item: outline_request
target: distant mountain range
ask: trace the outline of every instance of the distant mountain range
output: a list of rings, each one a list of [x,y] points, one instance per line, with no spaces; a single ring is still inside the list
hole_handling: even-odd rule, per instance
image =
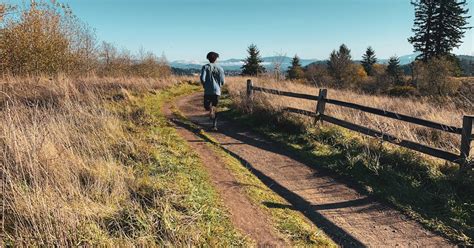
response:
[[[285,57],[273,56],[271,57],[263,57],[262,60],[263,60],[262,65],[269,69],[273,69],[273,62],[281,62],[281,67],[284,71],[291,65],[292,57]],[[187,69],[201,69],[202,65],[209,63],[205,61],[193,61],[177,60],[179,61],[174,61],[169,64],[174,68]],[[230,59],[226,60],[221,60],[217,63],[226,70],[240,70],[244,63],[242,59]],[[305,66],[317,61],[317,59],[300,59],[302,66]]]
[[[271,70],[273,69],[273,62],[281,62],[281,70],[286,70],[291,64],[292,58],[284,56],[272,56],[270,57],[263,57],[262,60],[263,60],[262,64],[266,69]],[[182,69],[201,69],[202,65],[206,64],[206,61],[194,61],[178,60],[170,63],[171,67]],[[226,70],[233,71],[237,71],[241,70],[241,66],[244,64],[242,59],[230,59],[218,61],[218,64],[222,66]],[[403,65],[408,64],[414,61],[418,54],[408,54],[410,55],[399,56],[400,64]],[[309,59],[300,59],[302,66],[306,66],[312,63],[325,63],[327,60]],[[464,55],[457,55],[459,59],[471,61],[474,61],[474,56]],[[379,59],[378,62],[381,63],[387,63],[389,59]],[[356,62],[360,62],[357,59]]]

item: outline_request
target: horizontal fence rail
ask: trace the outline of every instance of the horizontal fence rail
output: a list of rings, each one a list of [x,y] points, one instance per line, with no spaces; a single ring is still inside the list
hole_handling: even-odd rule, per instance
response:
[[[326,103],[335,105],[354,109],[359,110],[373,114],[390,118],[427,127],[439,130],[456,134],[461,134],[462,128],[446,125],[427,120],[422,119],[401,114],[389,111],[384,110],[356,104],[333,99],[325,99]]]
[[[462,170],[472,168],[472,161],[469,161],[469,155],[472,141],[474,137],[472,133],[472,125],[474,121],[474,116],[464,116],[462,128],[456,127],[393,112],[348,102],[327,98],[327,89],[321,89],[319,96],[290,92],[253,86],[252,80],[247,80],[247,95],[251,100],[254,91],[267,93],[277,95],[317,101],[316,112],[289,107],[282,109],[287,112],[299,114],[315,118],[316,120],[328,122],[345,128],[350,130],[381,139],[390,143],[429,155],[435,157],[460,164]],[[353,109],[385,117],[410,123],[454,134],[461,135],[461,153],[457,154],[407,140],[400,139],[392,135],[359,125],[324,114],[325,104],[330,104]]]
[[[299,93],[289,92],[272,89],[269,89],[261,87],[252,87],[253,92],[254,91],[258,91],[273,94],[283,96],[293,97],[296,98],[312,100],[317,100],[319,99],[318,96],[311,95]]]

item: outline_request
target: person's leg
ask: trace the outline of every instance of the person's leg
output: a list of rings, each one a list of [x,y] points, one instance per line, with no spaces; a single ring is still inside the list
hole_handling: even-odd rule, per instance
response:
[[[213,119],[213,96],[211,95],[204,95],[204,106],[205,110],[209,112],[209,115],[210,119]]]
[[[213,129],[216,130],[217,130],[217,108],[219,97],[218,95],[214,95],[212,99],[211,110],[211,117],[213,121]]]
[[[203,105],[206,111],[209,111],[210,110],[210,106],[211,102],[209,96],[210,95],[204,95],[203,100]]]

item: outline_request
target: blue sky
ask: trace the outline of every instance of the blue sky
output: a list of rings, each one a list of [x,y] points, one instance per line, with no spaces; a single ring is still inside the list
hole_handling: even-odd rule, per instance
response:
[[[411,29],[413,24],[414,12],[409,0],[62,0],[71,6],[78,17],[95,29],[98,39],[112,42],[117,46],[135,51],[142,47],[159,55],[164,53],[169,60],[203,60],[208,51],[213,50],[220,53],[222,59],[241,58],[246,55],[246,47],[251,43],[257,44],[263,56],[271,56],[282,53],[292,57],[295,53],[304,58],[326,59],[331,51],[344,42],[350,48],[355,59],[359,59],[367,46],[371,45],[375,50],[379,58],[386,58],[392,55],[404,55],[412,53],[413,49],[406,39],[412,34]],[[474,34],[472,30],[466,33],[463,46],[453,52],[459,54],[474,55]],[[474,10],[473,0],[468,0],[471,16]]]

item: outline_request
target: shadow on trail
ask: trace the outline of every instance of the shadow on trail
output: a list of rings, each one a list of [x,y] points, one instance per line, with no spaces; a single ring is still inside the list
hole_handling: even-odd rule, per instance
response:
[[[366,197],[364,198],[341,202],[327,204],[315,205],[311,205],[312,210],[326,210],[351,207],[369,205],[372,201]],[[289,209],[296,210],[293,206],[289,205],[276,203],[272,202],[263,202],[263,204],[269,208],[279,208],[283,209],[287,208]]]
[[[322,207],[315,206],[297,194],[277,182],[254,167],[246,160],[237,154],[227,149],[221,144],[212,140],[207,136],[201,133],[201,129],[178,119],[170,119],[179,127],[184,128],[192,132],[207,142],[218,146],[225,150],[230,155],[238,160],[252,173],[267,186],[291,204],[292,209],[298,210],[319,228],[325,232],[334,242],[344,247],[365,247],[365,245],[343,229],[336,225],[318,212],[317,210],[325,209],[324,206]],[[259,140],[231,131],[231,129],[225,129],[220,132],[234,138],[244,143],[287,156],[292,158],[295,157],[282,149],[279,149],[267,142]],[[340,207],[347,207],[359,205],[363,203],[355,201],[355,202],[340,203]],[[365,198],[360,201],[369,201]],[[326,206],[326,209],[332,208],[330,206]],[[335,204],[326,204],[329,205],[337,205]],[[338,206],[331,206],[334,208]],[[279,207],[284,207],[280,205]]]

